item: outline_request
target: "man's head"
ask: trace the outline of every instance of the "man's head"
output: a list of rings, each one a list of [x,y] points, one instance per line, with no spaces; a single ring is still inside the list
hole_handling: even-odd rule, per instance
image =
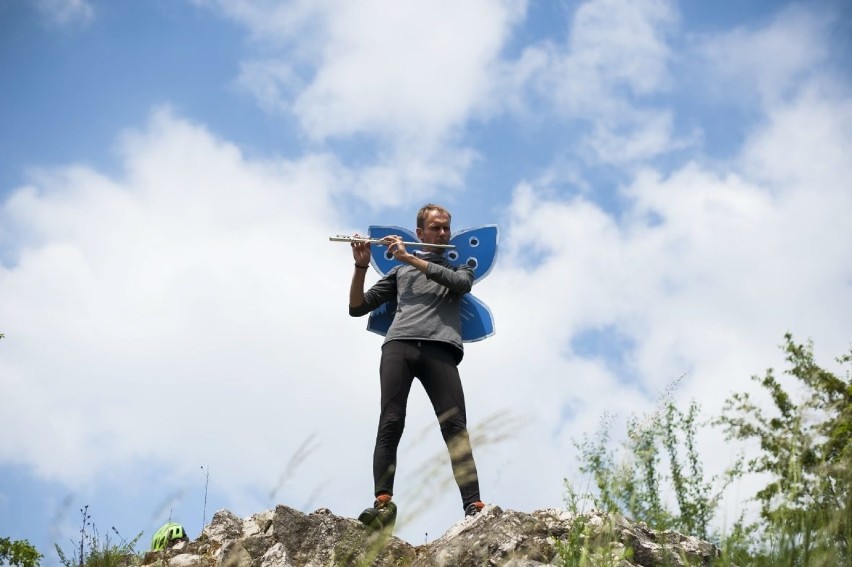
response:
[[[438,205],[432,204],[427,204],[418,211],[416,233],[418,237],[423,243],[430,244],[448,244],[450,237],[450,230],[451,214],[444,208]],[[431,249],[428,247],[423,247],[428,251],[441,251],[441,249]]]
[[[450,212],[440,205],[432,204],[426,204],[418,211],[416,219],[416,225],[419,230],[425,228],[425,224],[427,219],[431,213],[436,212],[442,213],[446,216],[448,220],[451,220],[451,216]]]

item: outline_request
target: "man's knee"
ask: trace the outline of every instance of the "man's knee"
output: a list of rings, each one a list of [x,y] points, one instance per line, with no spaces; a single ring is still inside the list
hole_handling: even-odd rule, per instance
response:
[[[405,424],[405,416],[389,416],[383,418],[379,426],[377,438],[381,442],[399,442],[403,432]]]
[[[442,413],[437,415],[438,420],[442,431],[460,431],[466,429],[466,415],[457,407],[455,407]]]

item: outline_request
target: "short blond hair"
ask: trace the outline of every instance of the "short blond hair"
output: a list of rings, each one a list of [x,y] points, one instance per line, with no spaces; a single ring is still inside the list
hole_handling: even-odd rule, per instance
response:
[[[425,222],[431,212],[438,212],[447,215],[448,219],[451,220],[452,216],[448,210],[439,205],[430,203],[425,205],[417,212],[416,223],[417,228],[424,229],[425,227]]]

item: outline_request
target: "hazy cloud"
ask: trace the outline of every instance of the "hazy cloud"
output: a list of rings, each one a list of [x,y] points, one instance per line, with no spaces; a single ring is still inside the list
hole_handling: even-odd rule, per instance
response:
[[[752,29],[741,27],[719,35],[702,38],[698,45],[699,72],[711,73],[715,81],[706,83],[706,88],[716,96],[742,103],[754,104],[757,100],[770,104],[797,93],[802,81],[819,74],[828,60],[829,44],[825,39],[831,37],[834,20],[830,12],[818,13],[795,4],[784,9],[763,26],[757,26]]]
[[[86,0],[35,0],[35,6],[47,23],[52,26],[61,27],[71,25],[84,25],[91,21],[94,16],[94,7]]]
[[[670,110],[647,102],[649,96],[668,91],[674,85],[669,66],[675,57],[670,42],[679,19],[675,5],[666,0],[645,0],[627,5],[609,0],[592,0],[580,4],[572,18],[564,42],[549,41],[527,47],[516,62],[504,67],[504,85],[511,91],[520,87],[548,105],[552,112],[566,121],[588,125],[588,131],[578,143],[578,148],[589,155],[594,162],[629,164],[654,157],[692,144],[692,140],[678,139],[673,130]],[[509,93],[510,109],[524,109],[517,97]]]
[[[276,113],[292,113],[308,137],[317,142],[349,141],[368,136],[377,151],[364,167],[364,176],[356,182],[360,194],[375,206],[397,205],[440,188],[459,188],[475,153],[460,141],[458,133],[492,91],[493,70],[513,25],[524,15],[524,2],[512,0],[477,0],[473,2],[344,2],[290,3],[274,7],[265,2],[215,3],[219,10],[243,24],[266,48],[262,59],[244,61],[238,82],[264,109]]]

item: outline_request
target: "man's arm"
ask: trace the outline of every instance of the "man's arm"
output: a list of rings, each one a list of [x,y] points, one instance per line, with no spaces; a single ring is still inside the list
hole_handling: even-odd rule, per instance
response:
[[[434,263],[427,263],[426,277],[446,287],[455,293],[464,294],[471,291],[474,279],[474,272],[469,266],[465,265],[459,266],[455,269],[448,268]]]
[[[474,278],[473,270],[467,266],[460,266],[455,270],[432,263],[407,252],[401,238],[397,237],[388,237],[388,240],[393,242],[388,246],[395,259],[401,262],[410,265],[423,273],[430,279],[446,287],[456,293],[462,294],[470,292]]]
[[[364,288],[366,274],[369,270],[370,260],[370,243],[352,243],[353,257],[355,264],[350,286],[349,299],[349,315],[355,317],[359,317],[368,313],[380,305],[396,296],[395,279],[395,270],[393,270],[383,278],[378,281],[366,294]]]
[[[351,298],[353,292],[350,288],[350,298],[349,314],[353,317],[359,317],[367,314],[389,300],[396,298],[396,267],[385,276],[378,281],[367,291],[363,293],[363,275],[361,278],[361,284],[356,283],[357,274],[353,276],[353,282],[351,288],[354,287],[354,292],[355,297]],[[357,301],[360,297],[361,303],[352,305],[352,298]]]
[[[370,244],[363,242],[353,242],[351,246],[355,265],[350,286],[349,301],[350,312],[355,308],[361,307],[365,303],[364,292],[364,287],[365,277],[370,265]]]
[[[350,311],[355,308],[361,307],[364,303],[364,286],[367,269],[363,269],[356,266],[354,269],[350,286],[349,299],[349,305]]]

